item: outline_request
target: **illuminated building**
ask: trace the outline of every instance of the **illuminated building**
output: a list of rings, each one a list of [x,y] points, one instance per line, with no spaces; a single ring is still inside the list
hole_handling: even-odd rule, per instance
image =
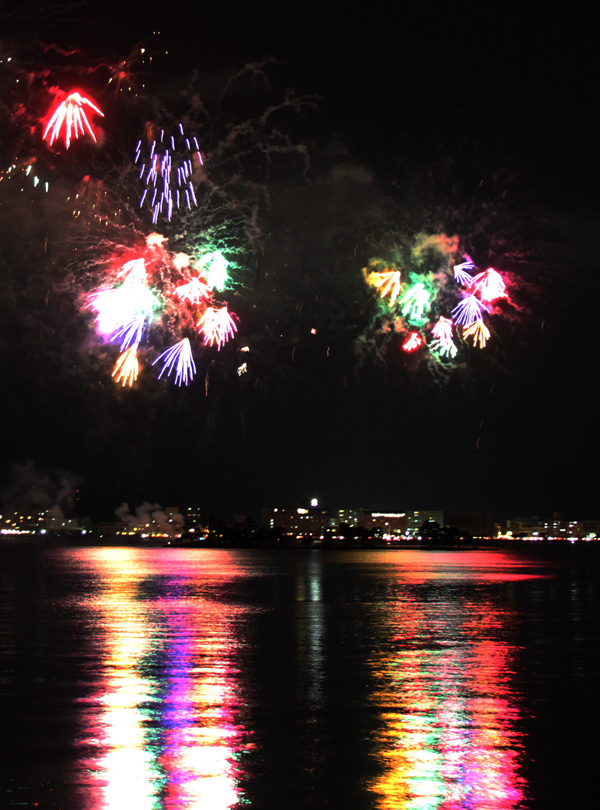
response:
[[[322,538],[326,530],[330,528],[332,516],[331,510],[315,506],[308,507],[262,507],[262,522],[264,527],[268,529],[280,529],[286,534],[299,538],[304,537]]]
[[[359,509],[340,509],[337,511],[338,523],[347,525],[351,527],[357,527],[362,524],[362,514],[363,510]]]
[[[439,524],[439,526],[444,526],[444,512],[440,510],[418,510],[418,511],[407,512],[407,522],[406,526],[408,531],[413,535],[417,534],[423,524],[428,521],[433,521]]]
[[[403,512],[381,512],[373,510],[361,509],[360,511],[362,516],[360,525],[362,525],[366,530],[381,529],[384,535],[405,535],[407,527],[407,513]]]

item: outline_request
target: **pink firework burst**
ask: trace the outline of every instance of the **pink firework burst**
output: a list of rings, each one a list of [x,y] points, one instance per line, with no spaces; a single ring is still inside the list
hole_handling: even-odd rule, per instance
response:
[[[473,279],[471,288],[472,292],[478,295],[481,301],[490,303],[498,299],[507,297],[506,285],[501,274],[493,268],[488,269],[476,275]]]

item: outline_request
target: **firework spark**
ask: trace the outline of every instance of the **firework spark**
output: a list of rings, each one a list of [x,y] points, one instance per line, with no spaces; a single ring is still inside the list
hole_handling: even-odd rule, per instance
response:
[[[432,334],[435,338],[429,345],[430,350],[437,353],[441,356],[454,358],[457,353],[457,348],[453,340],[453,323],[451,319],[441,316],[432,329]]]
[[[385,298],[388,294],[390,298],[390,306],[394,306],[396,300],[400,292],[401,286],[401,275],[400,271],[392,271],[378,272],[374,271],[366,275],[366,283],[380,290],[380,298]]]
[[[90,107],[92,111],[101,116],[105,115],[90,98],[82,95],[77,91],[71,91],[58,105],[54,110],[48,122],[43,135],[44,140],[48,140],[51,147],[61,133],[68,149],[72,140],[87,132],[95,142],[98,140],[86,114],[85,107]]]
[[[160,214],[165,213],[170,222],[174,210],[185,206],[189,209],[198,205],[192,181],[195,160],[199,164],[203,163],[196,137],[189,138],[184,134],[183,126],[179,124],[177,133],[168,137],[162,129],[159,138],[152,141],[149,154],[144,161],[142,157],[142,141],[138,142],[135,159],[136,164],[141,163],[140,176],[146,187],[140,199],[140,209],[147,201],[152,211],[152,222],[157,223]]]
[[[228,268],[230,263],[224,256],[221,251],[216,250],[202,255],[195,264],[195,268],[206,277],[206,282],[209,288],[219,291],[223,291],[229,279]]]
[[[137,282],[127,282],[118,287],[100,290],[88,296],[88,306],[96,312],[96,328],[100,334],[106,336],[115,334],[140,318],[144,319],[151,318],[155,310],[160,306],[160,302],[148,288]]]
[[[132,346],[121,354],[117,361],[114,369],[112,375],[117,383],[121,383],[123,387],[127,386],[132,387],[138,376],[139,372],[139,364],[137,356],[137,346]]]
[[[204,335],[204,341],[205,345],[216,345],[220,349],[235,333],[237,329],[233,320],[227,309],[227,305],[218,309],[215,307],[208,307],[201,316],[197,324],[200,332]]]
[[[410,321],[419,323],[423,321],[423,317],[430,305],[431,297],[429,293],[422,282],[417,282],[406,291],[400,302],[402,305],[402,315]]]
[[[471,337],[473,340],[473,345],[482,348],[486,346],[487,341],[490,337],[490,331],[485,325],[482,320],[478,320],[465,327],[463,330],[463,338]]]
[[[124,325],[111,336],[111,341],[121,341],[120,348],[121,352],[130,347],[135,346],[137,347],[141,340],[144,325],[146,321],[146,315],[135,317],[130,323]]]
[[[163,360],[163,367],[159,375],[159,380],[166,370],[168,377],[174,369],[176,373],[175,382],[180,387],[182,383],[187,385],[189,381],[193,379],[196,369],[192,354],[190,342],[188,338],[183,338],[180,342],[164,352],[153,362],[153,365]]]
[[[121,271],[117,275],[124,278],[125,283],[137,283],[145,285],[147,282],[147,275],[144,258],[139,258],[141,259],[132,260],[124,264]]]
[[[419,333],[412,331],[402,345],[402,349],[406,352],[410,353],[416,351],[424,343],[423,339]]]
[[[479,296],[481,301],[491,303],[498,299],[507,297],[506,285],[501,275],[493,267],[488,269],[476,275],[472,280],[472,284],[471,291]]]
[[[488,308],[473,294],[464,298],[452,311],[452,316],[455,323],[459,325],[468,326],[474,322],[481,321],[483,311],[489,312]]]
[[[439,354],[440,356],[454,358],[457,354],[458,350],[453,340],[436,339],[429,344],[429,347],[431,351]]]
[[[465,254],[465,261],[454,266],[453,271],[456,282],[464,286],[469,287],[473,279],[472,275],[466,271],[475,269],[475,264],[467,254]]]
[[[441,341],[445,341],[452,340],[453,332],[453,323],[451,319],[441,316],[432,329],[432,333],[434,337]]]
[[[190,281],[176,287],[174,292],[182,301],[185,300],[193,305],[197,305],[210,299],[210,289],[206,282],[201,277],[193,277]]]

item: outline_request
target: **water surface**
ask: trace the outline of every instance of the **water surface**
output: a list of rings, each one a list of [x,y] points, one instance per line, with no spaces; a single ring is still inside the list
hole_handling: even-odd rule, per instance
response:
[[[5,771],[0,806],[98,810],[273,808],[376,810],[508,810],[563,807],[596,798],[595,746],[599,704],[596,683],[600,675],[600,586],[595,565],[494,551],[228,550],[24,547],[14,543],[1,547],[0,680]]]

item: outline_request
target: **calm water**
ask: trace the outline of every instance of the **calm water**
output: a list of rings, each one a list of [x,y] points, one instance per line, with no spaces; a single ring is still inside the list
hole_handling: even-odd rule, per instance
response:
[[[495,810],[565,808],[596,801],[600,670],[600,578],[595,561],[554,560],[497,552],[262,550],[245,551],[108,548],[44,548],[11,544],[0,547],[0,692],[4,749],[0,807],[61,808],[65,810],[225,809],[248,807],[264,810],[327,808],[346,810]]]

